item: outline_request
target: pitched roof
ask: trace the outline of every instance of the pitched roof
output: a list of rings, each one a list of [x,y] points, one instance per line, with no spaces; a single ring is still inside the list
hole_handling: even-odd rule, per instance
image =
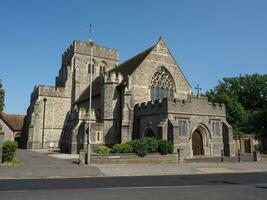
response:
[[[109,72],[118,72],[122,74],[125,79],[127,77],[125,76],[132,74],[135,70],[144,60],[153,49],[155,46],[154,44],[153,46],[147,49],[135,56],[126,61],[113,69]]]
[[[103,79],[104,78],[100,76],[96,78],[92,83],[93,88],[92,93],[92,97],[99,95],[101,92],[101,87]],[[75,103],[80,103],[88,100],[89,98],[89,86],[87,86],[76,101]]]
[[[122,74],[124,78],[128,77],[126,76],[132,74],[135,70],[143,61],[152,50],[153,49],[155,45],[147,49],[135,56],[126,61],[108,72],[113,72],[120,73]],[[103,77],[97,77],[93,82],[92,84],[93,88],[92,92],[94,93],[92,95],[93,97],[99,95],[101,92],[101,86],[103,79]],[[75,103],[80,103],[88,100],[89,96],[89,86],[87,86],[85,90],[84,90],[76,101]]]
[[[0,115],[0,118],[14,131],[20,131],[22,129],[25,116],[26,115],[19,115],[11,114],[7,114],[2,112]]]

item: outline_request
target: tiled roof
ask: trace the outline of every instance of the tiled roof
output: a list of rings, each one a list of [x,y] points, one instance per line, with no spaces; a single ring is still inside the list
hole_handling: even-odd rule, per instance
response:
[[[127,77],[125,76],[132,74],[135,70],[144,60],[152,50],[155,46],[155,45],[147,49],[135,56],[126,61],[118,66],[111,70],[111,72],[118,72],[122,74],[125,79]]]
[[[11,114],[7,114],[2,112],[0,115],[0,117],[12,130],[13,131],[20,131],[22,129],[25,116],[26,115],[19,115]]]
[[[101,86],[103,81],[103,77],[100,76],[98,77],[94,80],[92,84],[93,88],[92,93],[92,97],[99,95],[101,92]],[[76,101],[75,103],[80,103],[88,100],[89,98],[89,86],[87,86],[85,90],[84,90]]]

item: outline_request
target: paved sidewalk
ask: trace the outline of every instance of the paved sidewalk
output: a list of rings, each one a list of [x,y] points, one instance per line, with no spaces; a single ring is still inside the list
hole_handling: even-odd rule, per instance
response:
[[[267,162],[226,162],[222,163],[218,162],[207,163],[197,163],[163,164],[93,164],[90,166],[83,166],[75,164],[78,160],[78,155],[63,154],[41,151],[33,151],[18,149],[16,155],[17,159],[23,163],[16,166],[0,166],[0,179],[11,179],[34,178],[73,178],[97,176],[133,176],[156,175],[172,175],[197,174],[220,173],[231,173],[254,172],[258,172],[267,171]]]
[[[229,173],[233,173],[258,172],[267,171],[267,162],[250,162],[232,163],[223,163],[191,163],[169,164],[98,164],[92,165],[99,168],[105,176],[133,176],[154,175],[171,175],[198,174]]]
[[[26,178],[68,178],[81,177],[100,176],[102,175],[101,171],[97,167],[91,166],[82,166],[75,163],[75,160],[77,163],[77,159],[69,159],[67,160],[56,158],[49,156],[51,153],[44,152],[40,153],[41,152],[35,152],[27,150],[18,149],[16,153],[16,158],[22,162],[20,165],[12,166],[0,166],[0,179],[10,179],[17,178],[15,179],[21,178],[19,179]]]

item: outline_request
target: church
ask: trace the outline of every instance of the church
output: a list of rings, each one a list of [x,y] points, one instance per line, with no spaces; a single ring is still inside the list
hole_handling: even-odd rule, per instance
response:
[[[111,146],[118,143],[123,143],[143,137],[154,137],[171,141],[176,149],[182,149],[184,158],[191,158],[195,156],[216,157],[220,156],[222,149],[227,157],[235,155],[232,128],[226,120],[225,105],[210,103],[207,98],[199,95],[192,95],[192,88],[171,53],[162,37],[154,45],[119,65],[119,50],[103,47],[91,41],[84,42],[74,41],[63,54],[61,67],[55,81],[55,86],[46,86],[40,85],[35,87],[31,95],[31,99],[24,125],[24,144],[28,149],[55,148],[65,152],[76,153],[87,148],[87,137],[89,114],[89,75],[93,78],[92,84],[91,119],[92,130],[91,139],[92,148],[102,145]]]

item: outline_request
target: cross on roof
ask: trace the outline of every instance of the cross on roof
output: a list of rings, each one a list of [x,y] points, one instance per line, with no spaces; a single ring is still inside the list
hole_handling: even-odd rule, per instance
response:
[[[200,91],[203,89],[201,88],[200,87],[198,83],[197,86],[195,88],[197,91],[197,97],[199,97]]]

